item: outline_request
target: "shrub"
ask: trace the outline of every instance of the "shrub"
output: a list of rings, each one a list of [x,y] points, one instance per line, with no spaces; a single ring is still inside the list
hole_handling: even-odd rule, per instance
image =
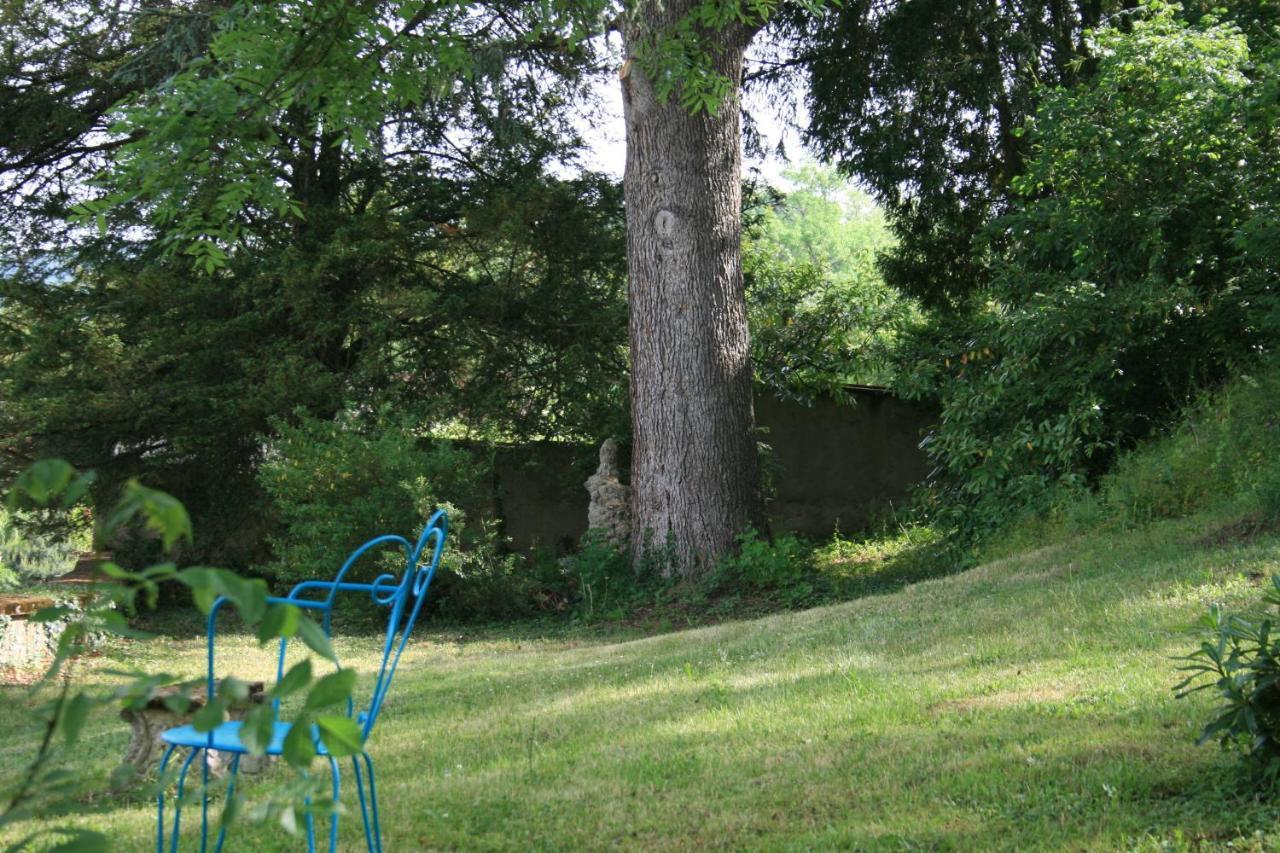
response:
[[[749,529],[738,537],[738,551],[722,561],[710,579],[712,586],[774,599],[783,607],[797,607],[813,603],[829,591],[827,582],[815,569],[812,548],[791,533],[781,534],[770,540],[762,538],[757,531]]]
[[[633,564],[630,551],[614,545],[597,530],[589,530],[581,540],[578,552],[566,561],[568,576],[573,586],[572,593],[576,603],[574,609],[575,616],[585,621],[622,618],[635,609],[654,585],[653,579],[660,576],[657,572],[638,572]]]
[[[0,507],[0,588],[62,575],[73,569],[80,554],[91,546],[88,526],[77,517],[55,525],[39,524],[39,520],[29,514],[11,513]]]
[[[1252,775],[1262,787],[1271,788],[1280,776],[1280,635],[1274,632],[1280,617],[1280,576],[1274,576],[1263,598],[1261,608],[1253,612],[1226,614],[1216,604],[1200,622],[1206,636],[1198,650],[1182,659],[1188,663],[1179,669],[1190,674],[1174,689],[1179,697],[1210,689],[1221,701],[1200,735],[1199,744],[1216,739],[1223,748],[1242,750]]]
[[[278,420],[258,480],[271,498],[279,518],[279,532],[270,538],[274,559],[263,570],[272,579],[286,585],[308,578],[331,577],[352,549],[375,535],[392,532],[414,537],[435,507],[447,509],[450,517],[450,547],[441,564],[440,606],[458,610],[476,606],[507,581],[514,569],[509,559],[498,556],[496,525],[485,517],[490,473],[488,467],[472,453],[443,440],[423,445],[411,424],[382,417],[362,418],[348,412],[333,420],[320,420],[298,411],[292,424]],[[352,580],[368,581],[394,564],[395,556],[388,551],[381,560],[374,556],[353,568]],[[473,588],[464,596],[459,585]]]

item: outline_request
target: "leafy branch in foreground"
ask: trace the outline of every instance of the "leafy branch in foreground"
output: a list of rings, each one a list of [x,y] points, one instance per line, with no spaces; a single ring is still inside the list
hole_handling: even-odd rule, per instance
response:
[[[1273,576],[1258,611],[1233,614],[1225,613],[1219,605],[1214,605],[1198,624],[1206,636],[1197,650],[1181,659],[1187,663],[1178,669],[1189,674],[1174,689],[1179,698],[1204,690],[1212,690],[1222,701],[1202,731],[1198,743],[1216,740],[1226,749],[1242,749],[1264,788],[1272,788],[1280,775],[1280,635],[1275,630],[1280,618],[1280,576]]]
[[[172,581],[187,587],[200,611],[210,614],[219,598],[225,599],[262,643],[297,636],[316,654],[335,663],[336,658],[325,631],[293,604],[268,603],[266,583],[217,568],[197,567],[181,569],[169,561],[133,571],[110,562],[101,566],[110,581],[96,585],[81,609],[58,603],[31,615],[35,621],[66,620],[53,659],[32,692],[57,684],[55,697],[36,708],[41,732],[25,772],[14,784],[0,790],[0,829],[29,817],[66,809],[87,787],[84,780],[58,764],[60,758],[75,746],[93,709],[117,703],[123,708],[140,709],[164,687],[178,687],[164,702],[176,713],[184,713],[192,706],[192,691],[204,681],[182,681],[173,675],[135,670],[109,671],[120,679],[115,685],[94,690],[76,686],[66,665],[87,650],[91,638],[105,634],[138,641],[150,637],[128,623],[140,606],[155,608],[161,582]],[[305,705],[292,730],[311,734],[313,720],[320,740],[332,756],[344,756],[360,750],[355,722],[345,717],[321,716],[315,712],[346,702],[354,688],[355,672],[344,669],[316,678],[309,657],[290,668],[267,694],[273,700],[306,693]],[[120,500],[99,525],[98,536],[101,542],[131,525],[142,525],[169,550],[192,537],[191,523],[182,503],[168,494],[133,481],[126,485]],[[9,510],[58,506],[69,509],[85,495],[94,478],[93,472],[79,473],[63,460],[39,460],[18,477],[5,500]],[[318,781],[305,773],[317,751],[312,737],[292,737],[284,745],[284,758],[298,771],[296,777],[274,791],[249,814],[253,817],[277,816],[286,828],[297,828],[296,812],[328,801]],[[197,731],[210,731],[220,724],[231,705],[248,697],[248,684],[234,677],[225,677],[192,720]],[[257,706],[245,719],[242,737],[251,754],[262,755],[270,741],[274,716],[272,701]],[[67,840],[59,848],[94,851],[110,850],[110,839],[99,831],[60,827],[49,832]],[[227,815],[240,814],[242,793],[237,791]],[[20,840],[13,849],[24,849],[38,834]],[[119,772],[113,783],[129,781]],[[156,783],[164,787],[171,780],[161,777]]]

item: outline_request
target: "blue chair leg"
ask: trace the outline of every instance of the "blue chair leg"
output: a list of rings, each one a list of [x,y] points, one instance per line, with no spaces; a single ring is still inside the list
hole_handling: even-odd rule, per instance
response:
[[[315,853],[314,817],[311,798],[309,794],[304,801],[305,810],[304,815],[305,830],[308,853]]]
[[[340,804],[340,770],[337,760],[330,755],[329,760],[332,779],[333,797],[331,817],[329,853],[336,853],[340,814],[339,810]]]
[[[208,816],[210,771],[209,762],[209,750],[205,748],[202,752],[202,765],[201,806],[202,816],[200,853],[206,853],[208,837]]]
[[[374,849],[375,853],[382,853],[382,849],[375,772],[372,760],[368,753],[362,752],[369,778],[370,797],[373,826]]]
[[[236,753],[229,768],[229,779],[221,824],[216,842],[215,853],[221,853],[227,832],[227,811],[230,807],[235,794],[235,784],[241,757],[241,753]]]
[[[365,794],[365,788],[360,763],[360,756],[354,755],[352,760],[366,843],[368,853],[376,853],[371,826],[371,816]]]
[[[175,804],[175,813],[170,848],[171,853],[177,853],[180,831],[180,823],[185,787],[185,781],[189,768],[198,753],[204,751],[199,748],[194,748],[184,762],[179,773]]]
[[[164,853],[164,804],[166,793],[165,774],[169,760],[177,747],[170,744],[163,753],[158,770],[157,817],[157,834],[156,847],[157,853]]]

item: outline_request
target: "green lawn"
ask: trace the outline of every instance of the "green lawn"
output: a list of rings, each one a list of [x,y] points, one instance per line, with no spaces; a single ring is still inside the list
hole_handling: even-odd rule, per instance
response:
[[[1210,699],[1174,700],[1174,657],[1193,645],[1183,630],[1212,601],[1250,603],[1268,573],[1280,571],[1280,536],[1210,545],[1210,521],[1168,523],[1128,535],[1095,536],[850,603],[637,639],[589,637],[460,639],[424,631],[408,650],[370,750],[377,760],[387,849],[653,849],[1182,848],[1280,846],[1280,809],[1231,791],[1232,757],[1193,743]],[[152,842],[154,810],[142,793],[93,797],[70,820],[119,835],[121,850],[144,850]],[[0,692],[0,774],[17,774],[36,735],[18,711],[31,700],[18,688]],[[105,782],[127,739],[123,725],[105,710],[93,721],[73,767]],[[191,638],[116,649],[94,667],[122,659],[199,674],[203,653],[193,624]],[[296,849],[301,845],[276,828],[242,825],[230,849]],[[269,654],[251,668],[253,641],[232,634],[228,657],[244,676],[269,676]],[[373,641],[345,640],[349,663],[367,671],[375,661]],[[343,849],[357,849],[361,841],[358,812],[344,820]],[[12,841],[33,827],[24,825],[0,840]]]

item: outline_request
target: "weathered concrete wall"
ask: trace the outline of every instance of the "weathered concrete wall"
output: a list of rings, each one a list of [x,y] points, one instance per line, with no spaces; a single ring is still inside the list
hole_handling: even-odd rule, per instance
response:
[[[895,398],[881,390],[858,388],[852,389],[853,405],[823,399],[810,407],[764,394],[756,399],[757,422],[762,429],[762,440],[773,449],[765,464],[772,474],[773,498],[767,510],[776,531],[790,530],[812,537],[827,537],[837,528],[843,532],[857,531],[891,503],[901,503],[911,486],[923,480],[928,470],[919,442],[935,413]],[[584,482],[595,468],[597,448],[583,445],[545,443],[498,449],[495,462],[497,509],[514,548],[525,551],[539,544],[565,551],[585,532],[588,502]]]
[[[598,449],[587,445],[546,442],[521,446],[499,448],[495,455],[495,490],[498,516],[503,519],[504,532],[516,550],[529,550],[536,546],[547,546],[561,552],[568,551],[587,530],[588,495],[584,483],[594,470]]]
[[[809,407],[764,394],[756,399],[757,423],[766,430],[761,439],[773,449],[764,464],[772,473],[773,499],[767,508],[774,530],[789,530],[813,537],[829,537],[836,528],[844,532],[858,531],[892,503],[901,504],[911,486],[922,481],[929,471],[919,443],[935,414],[876,389],[852,389],[852,406],[825,399]]]

